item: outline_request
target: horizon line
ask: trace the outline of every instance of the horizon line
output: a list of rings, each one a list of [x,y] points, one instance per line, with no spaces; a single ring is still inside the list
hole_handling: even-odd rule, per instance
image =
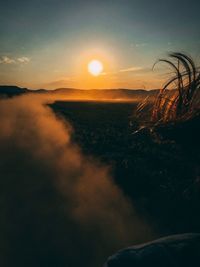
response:
[[[40,90],[53,91],[61,89],[65,89],[78,90],[83,90],[87,91],[92,90],[128,90],[132,91],[137,90],[142,90],[146,91],[155,90],[160,90],[160,88],[82,88],[66,87],[59,87],[51,89],[45,88],[33,88],[25,87],[17,85],[14,85],[0,84],[0,87],[16,87],[21,89],[25,89],[29,90],[34,91]]]

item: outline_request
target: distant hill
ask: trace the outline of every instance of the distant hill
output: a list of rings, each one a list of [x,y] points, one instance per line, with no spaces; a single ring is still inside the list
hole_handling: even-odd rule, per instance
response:
[[[16,86],[1,85],[0,88],[0,98],[8,98],[27,93],[45,93],[49,91],[44,89],[32,90],[27,88],[23,88]]]
[[[149,96],[154,96],[158,93],[157,89],[153,90],[149,90],[149,91],[141,89],[134,90],[126,89],[92,89],[88,90],[82,89],[64,88],[60,88],[53,90],[49,90],[43,89],[33,90],[26,88],[22,88],[15,86],[0,86],[0,98],[6,98],[15,96],[28,93],[39,93],[44,94],[42,93],[55,94],[61,94],[70,98],[80,99],[128,99],[143,98]]]
[[[16,86],[0,86],[0,98],[12,97],[18,95],[23,94],[28,92],[29,90],[25,88],[20,88]]]
[[[79,95],[83,97],[99,98],[99,99],[103,98],[112,99],[126,99],[138,97],[155,96],[158,92],[158,90],[151,90],[149,91],[141,89],[132,90],[128,89],[92,89],[88,90],[80,89],[74,89],[60,88],[53,91],[55,93],[68,94],[69,96],[78,95]]]

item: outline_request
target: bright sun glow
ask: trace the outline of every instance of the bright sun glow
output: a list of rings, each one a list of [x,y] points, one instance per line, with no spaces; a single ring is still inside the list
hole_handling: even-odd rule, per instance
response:
[[[89,61],[88,68],[89,73],[93,75],[94,76],[98,76],[102,73],[103,69],[103,65],[100,61],[96,60],[92,60],[90,63]]]

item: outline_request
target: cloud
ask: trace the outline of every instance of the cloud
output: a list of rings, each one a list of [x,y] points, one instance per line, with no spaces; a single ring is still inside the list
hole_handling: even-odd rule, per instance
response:
[[[7,56],[4,56],[0,57],[0,64],[12,64],[17,62],[13,59]]]
[[[144,47],[148,45],[148,43],[132,43],[131,46],[132,48],[136,47],[137,48]]]
[[[21,57],[17,58],[17,61],[21,63],[26,63],[30,62],[30,58],[26,57]]]
[[[24,64],[30,62],[30,58],[24,56],[22,57],[16,58],[5,56],[1,56],[0,59],[0,64],[15,64],[20,63]]]
[[[132,72],[139,71],[143,69],[142,67],[132,67],[124,69],[123,69],[118,72]]]
[[[134,45],[137,47],[144,47],[148,45],[147,43],[138,43]]]
[[[88,267],[101,266],[107,257],[119,248],[138,242],[144,241],[153,235],[151,227],[138,216],[132,206],[114,182],[109,173],[109,168],[100,164],[97,160],[84,156],[78,146],[71,141],[73,130],[69,123],[58,118],[46,104],[56,99],[51,96],[37,96],[31,94],[0,101],[0,122],[1,126],[0,137],[0,166],[1,182],[0,193],[1,199],[0,212],[1,216],[0,225],[1,236],[0,241],[1,250],[0,261],[1,266],[13,266],[29,267],[42,266],[65,266]]]
[[[134,72],[144,70],[144,68],[140,67],[128,67],[130,68],[122,69],[117,71],[109,72],[104,72],[100,74],[104,76],[107,75],[115,75],[122,72]]]

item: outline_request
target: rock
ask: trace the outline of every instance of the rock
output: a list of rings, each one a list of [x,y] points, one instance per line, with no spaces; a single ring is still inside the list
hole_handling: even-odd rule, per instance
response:
[[[187,267],[200,267],[200,234],[194,233],[190,234],[183,234],[170,236],[166,237],[147,243],[136,246],[130,247],[122,250],[118,252],[114,255],[108,258],[107,262],[105,263],[104,267]]]

